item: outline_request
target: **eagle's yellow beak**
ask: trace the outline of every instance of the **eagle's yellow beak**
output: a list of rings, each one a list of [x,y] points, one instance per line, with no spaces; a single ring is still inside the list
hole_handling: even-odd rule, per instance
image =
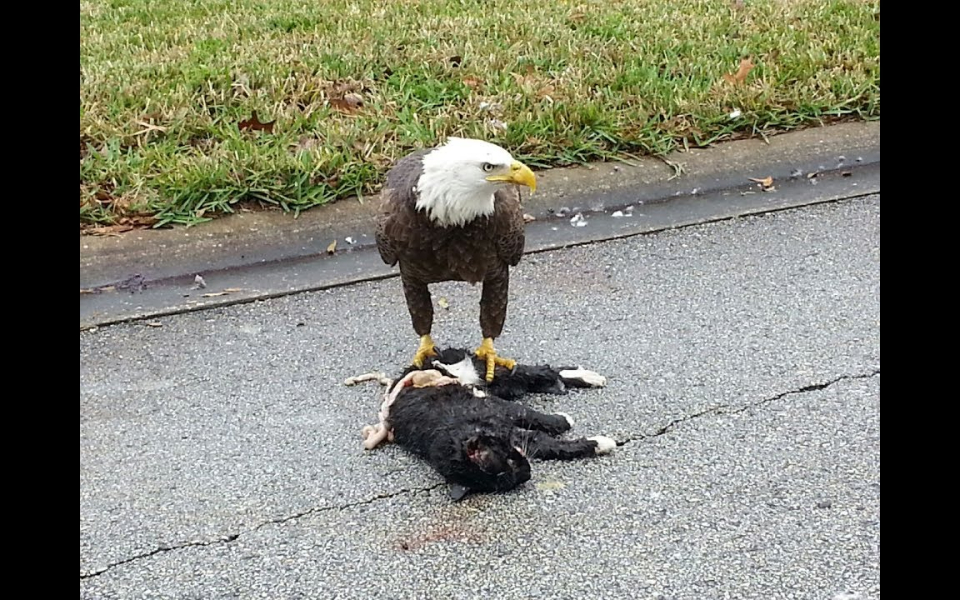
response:
[[[525,165],[518,161],[514,161],[511,165],[509,174],[500,175],[492,175],[485,178],[489,181],[497,181],[508,182],[520,185],[524,185],[530,188],[532,194],[536,189],[536,178],[532,171]]]

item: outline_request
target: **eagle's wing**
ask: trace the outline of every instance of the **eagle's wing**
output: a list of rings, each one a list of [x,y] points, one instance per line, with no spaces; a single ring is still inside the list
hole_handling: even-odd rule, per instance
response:
[[[422,158],[430,150],[421,150],[412,153],[399,160],[387,174],[386,182],[381,195],[381,210],[378,216],[375,237],[379,253],[384,263],[393,266],[399,261],[399,250],[406,246],[408,238],[416,233],[414,228],[416,197],[415,187],[422,172]]]
[[[522,257],[525,243],[524,223],[519,194],[516,188],[512,187],[508,189],[501,189],[496,192],[496,204],[495,221],[497,229],[497,245],[499,258],[511,266],[516,266]]]
[[[394,202],[392,198],[394,191],[385,187],[382,193],[382,209],[377,219],[375,237],[378,250],[383,262],[391,266],[395,265],[399,258],[396,245],[398,229],[402,229],[397,222],[396,208],[392,206]]]

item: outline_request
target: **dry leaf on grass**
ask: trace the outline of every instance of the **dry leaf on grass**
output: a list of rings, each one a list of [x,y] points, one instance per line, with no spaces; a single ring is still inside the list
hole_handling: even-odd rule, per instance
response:
[[[84,233],[91,235],[104,236],[119,236],[119,234],[135,229],[135,226],[131,225],[112,225],[108,226],[101,226],[90,228],[85,230]]]
[[[348,93],[340,97],[331,98],[329,101],[330,106],[342,112],[349,114],[354,114],[364,107],[363,97],[356,93]]]
[[[240,131],[244,131],[248,130],[255,131],[264,131],[267,133],[272,133],[276,121],[265,122],[261,122],[256,111],[253,111],[250,119],[243,120],[239,122],[238,127]]]
[[[739,85],[744,83],[747,77],[754,67],[755,66],[751,58],[748,57],[741,60],[739,67],[735,74],[723,74],[723,79],[728,83],[735,85]]]
[[[586,15],[589,10],[585,5],[579,5],[574,8],[568,12],[567,16],[567,20],[569,23],[576,24],[582,23],[586,19]]]
[[[532,72],[527,74],[513,73],[511,74],[519,87],[527,93],[535,96],[539,99],[547,99],[551,101],[556,94],[556,89],[553,82],[544,81],[543,79],[538,77]]]
[[[518,86],[526,90],[533,88],[539,83],[538,78],[532,74],[523,74],[515,72],[511,74]]]
[[[302,152],[309,151],[315,148],[319,145],[319,141],[316,137],[310,136],[301,136],[297,142],[298,143],[293,144],[292,149],[295,152]]]
[[[120,218],[118,222],[121,225],[130,225],[136,227],[148,227],[153,225],[158,222],[158,218],[154,216],[144,215],[139,215],[137,216],[128,216]]]
[[[467,77],[463,78],[462,83],[468,87],[472,89],[476,89],[480,87],[483,83],[483,82],[480,78],[472,76]]]

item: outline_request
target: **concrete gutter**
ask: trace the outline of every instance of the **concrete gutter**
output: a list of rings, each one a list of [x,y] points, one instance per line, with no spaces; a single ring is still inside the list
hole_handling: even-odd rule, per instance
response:
[[[737,141],[671,155],[666,161],[650,158],[538,172],[538,194],[524,198],[525,209],[537,219],[526,227],[529,253],[880,192],[880,122],[842,124],[793,132],[768,138]],[[80,328],[225,305],[393,276],[397,271],[382,264],[373,245],[372,222],[380,198],[349,199],[303,213],[297,218],[277,212],[239,214],[191,228],[134,231],[117,237],[80,236]],[[749,178],[773,177],[775,190],[764,191]],[[193,289],[195,274],[203,275],[208,287],[202,290]],[[581,213],[587,225],[574,226],[569,219]],[[336,254],[327,256],[326,248],[334,240],[338,241]],[[617,210],[633,216],[613,217]]]

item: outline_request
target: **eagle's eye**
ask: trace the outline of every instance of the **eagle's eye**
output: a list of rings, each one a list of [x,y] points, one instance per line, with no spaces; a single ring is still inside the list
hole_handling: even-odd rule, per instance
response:
[[[486,172],[490,172],[494,170],[495,169],[495,165],[490,163],[483,163],[482,166],[482,170]]]

